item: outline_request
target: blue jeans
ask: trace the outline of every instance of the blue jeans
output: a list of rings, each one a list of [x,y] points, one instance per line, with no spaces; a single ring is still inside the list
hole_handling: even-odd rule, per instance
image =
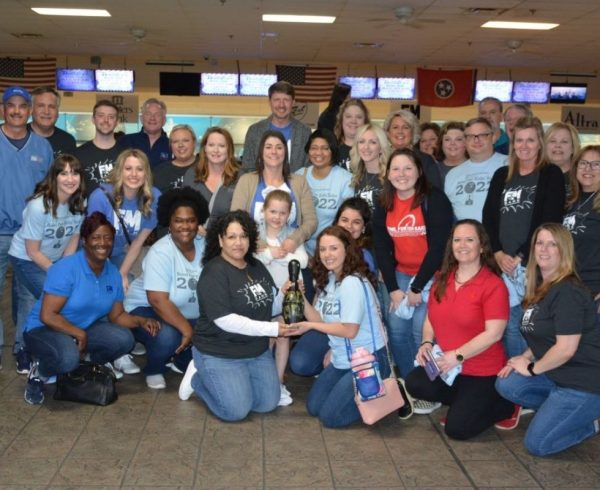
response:
[[[0,300],[4,289],[4,282],[6,275],[8,264],[8,250],[9,250],[12,238],[12,235],[0,235]],[[0,350],[4,344],[4,325],[0,317]]]
[[[45,326],[25,332],[24,336],[29,351],[35,359],[39,360],[39,370],[41,375],[47,377],[72,371],[80,365],[80,354],[74,338],[67,334],[55,331]],[[87,329],[87,343],[86,352],[90,354],[91,362],[102,364],[109,362],[131,351],[134,345],[134,339],[130,330],[107,322],[98,321]]]
[[[306,404],[308,413],[313,416],[317,416],[324,426],[330,428],[339,428],[348,426],[360,420],[361,417],[354,399],[354,389],[351,369],[337,369],[330,363],[314,382],[309,392]],[[380,366],[382,379],[389,376],[390,370],[385,349],[384,347],[375,353]]]
[[[167,369],[165,365],[174,354],[181,343],[182,336],[179,330],[161,320],[152,307],[138,307],[131,312],[131,314],[148,318],[153,318],[160,321],[161,327],[156,336],[152,336],[144,329],[139,327],[132,330],[136,341],[143,343],[146,347],[147,351],[147,362],[143,370],[147,376],[151,375],[164,373]],[[191,359],[191,352],[187,349],[176,356],[175,364],[183,373],[187,369],[187,365]]]
[[[257,357],[237,359],[217,357],[202,353],[192,346],[193,360],[197,371],[192,378],[192,386],[197,396],[205,402],[211,412],[217,417],[224,421],[239,421],[245,419],[251,411],[262,413],[271,412],[276,408],[280,398],[280,387],[273,355],[269,349]]]
[[[389,340],[393,358],[402,378],[406,377],[414,367],[414,361],[421,342],[423,325],[427,312],[427,304],[423,302],[415,308],[412,319],[408,320],[400,318],[390,311],[387,317],[387,323]],[[396,279],[400,290],[407,291],[411,279],[410,275],[396,271]]]
[[[309,330],[300,337],[291,351],[289,359],[289,364],[291,371],[300,376],[313,376],[319,374],[323,369],[323,359],[329,348],[328,335],[314,330]]]
[[[27,318],[34,306],[36,302],[41,296],[46,275],[46,271],[30,260],[25,260],[9,255],[9,259],[12,266],[17,292],[18,301],[17,316],[14,351],[17,352],[20,348],[24,347],[23,334],[23,328]]]
[[[517,404],[535,409],[536,413],[527,430],[524,442],[525,446],[530,453],[537,456],[543,456],[557,453],[581,442],[597,433],[596,421],[600,416],[600,394],[591,393],[559,386],[544,374],[533,377],[525,377],[513,371],[507,378],[497,378],[496,389],[501,395]]]
[[[503,343],[506,351],[509,358],[520,355],[527,350],[528,347],[526,342],[520,331],[520,328],[524,312],[523,311],[522,306],[518,305],[510,308],[510,315],[503,337]]]

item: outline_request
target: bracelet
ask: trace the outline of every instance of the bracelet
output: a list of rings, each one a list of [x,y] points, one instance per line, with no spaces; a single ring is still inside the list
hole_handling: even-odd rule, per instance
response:
[[[433,342],[429,340],[426,340],[424,341],[419,345],[422,346],[426,344],[431,344],[429,345],[434,346],[434,343]]]
[[[533,369],[534,369],[535,364],[534,362],[530,362],[527,366],[527,371],[529,372],[531,376],[537,376],[537,372],[536,374]]]

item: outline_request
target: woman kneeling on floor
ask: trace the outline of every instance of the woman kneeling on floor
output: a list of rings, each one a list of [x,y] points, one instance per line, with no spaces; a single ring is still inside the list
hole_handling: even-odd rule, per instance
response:
[[[529,348],[520,355],[511,358],[499,375],[496,386],[502,395],[518,404],[535,409],[536,413],[526,432],[524,443],[529,452],[537,456],[554,454],[577,444],[599,432],[600,404],[600,330],[596,322],[595,305],[590,291],[583,285],[575,272],[573,240],[569,232],[560,224],[546,223],[538,228],[533,235],[526,275],[527,290],[524,300],[524,316],[520,327]]]
[[[489,239],[482,225],[474,220],[467,219],[456,222],[447,244],[440,273],[433,287],[423,331],[422,342],[417,354],[417,361],[420,366],[411,371],[406,380],[406,388],[413,397],[449,405],[447,417],[441,421],[449,438],[464,440],[476,436],[494,424],[510,417],[514,409],[513,404],[499,396],[494,387],[496,376],[507,360],[501,341],[509,314],[508,292],[500,276],[500,271],[494,259]]]

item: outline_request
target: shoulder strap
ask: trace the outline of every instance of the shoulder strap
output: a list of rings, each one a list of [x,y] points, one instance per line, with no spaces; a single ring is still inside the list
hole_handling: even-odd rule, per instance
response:
[[[128,245],[131,245],[131,239],[128,231],[123,219],[118,210],[112,197],[108,191],[104,187],[100,186],[100,187],[107,198],[120,223],[122,229]]]

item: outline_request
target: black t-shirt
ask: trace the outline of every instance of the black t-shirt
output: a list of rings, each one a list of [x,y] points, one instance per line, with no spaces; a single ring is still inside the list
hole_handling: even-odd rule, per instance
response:
[[[55,126],[53,134],[49,137],[44,137],[50,144],[52,148],[53,152],[53,158],[56,159],[59,155],[64,154],[69,154],[73,155],[75,151],[76,147],[76,141],[74,137],[69,133]],[[31,130],[31,123],[27,125]]]
[[[193,343],[198,350],[212,356],[234,359],[256,357],[268,350],[269,337],[250,336],[224,331],[215,324],[214,320],[233,313],[258,321],[271,321],[273,304],[275,293],[275,286],[272,278],[264,265],[258,261],[253,264],[248,264],[245,269],[239,269],[225,260],[220,255],[208,262],[203,268],[197,288],[200,307],[200,316],[194,330]]]
[[[355,196],[363,198],[368,204],[372,212],[374,210],[375,204],[379,202],[379,196],[383,188],[383,186],[379,179],[379,174],[371,174],[366,172],[355,189]]]
[[[577,267],[578,272],[584,284],[592,290],[594,296],[600,292],[600,213],[593,208],[596,193],[582,193],[578,202],[573,205],[566,213],[563,220],[563,225],[571,232],[574,242]]]
[[[502,250],[513,257],[527,239],[531,223],[536,190],[539,176],[539,172],[533,172],[529,174],[522,176],[517,173],[504,186],[500,208],[500,218],[499,233]]]
[[[163,193],[168,190],[183,187],[184,176],[188,169],[195,165],[195,161],[184,167],[173,165],[172,162],[163,162],[156,166],[152,169],[154,186],[158,188]]]
[[[117,143],[111,149],[100,149],[92,141],[88,141],[76,149],[74,154],[80,161],[82,166],[86,189],[88,196],[102,183],[106,182],[106,178],[112,169],[120,152]]]
[[[525,310],[520,329],[536,359],[540,359],[556,342],[556,335],[582,335],[576,352],[572,358],[562,365],[544,373],[553,381],[563,387],[600,394],[600,329],[597,324],[595,306],[590,292],[581,285],[572,280],[567,279],[554,286],[539,303],[530,306]]]
[[[351,160],[350,155],[351,147],[343,143],[339,145],[337,165],[351,172],[352,172],[350,164]]]

